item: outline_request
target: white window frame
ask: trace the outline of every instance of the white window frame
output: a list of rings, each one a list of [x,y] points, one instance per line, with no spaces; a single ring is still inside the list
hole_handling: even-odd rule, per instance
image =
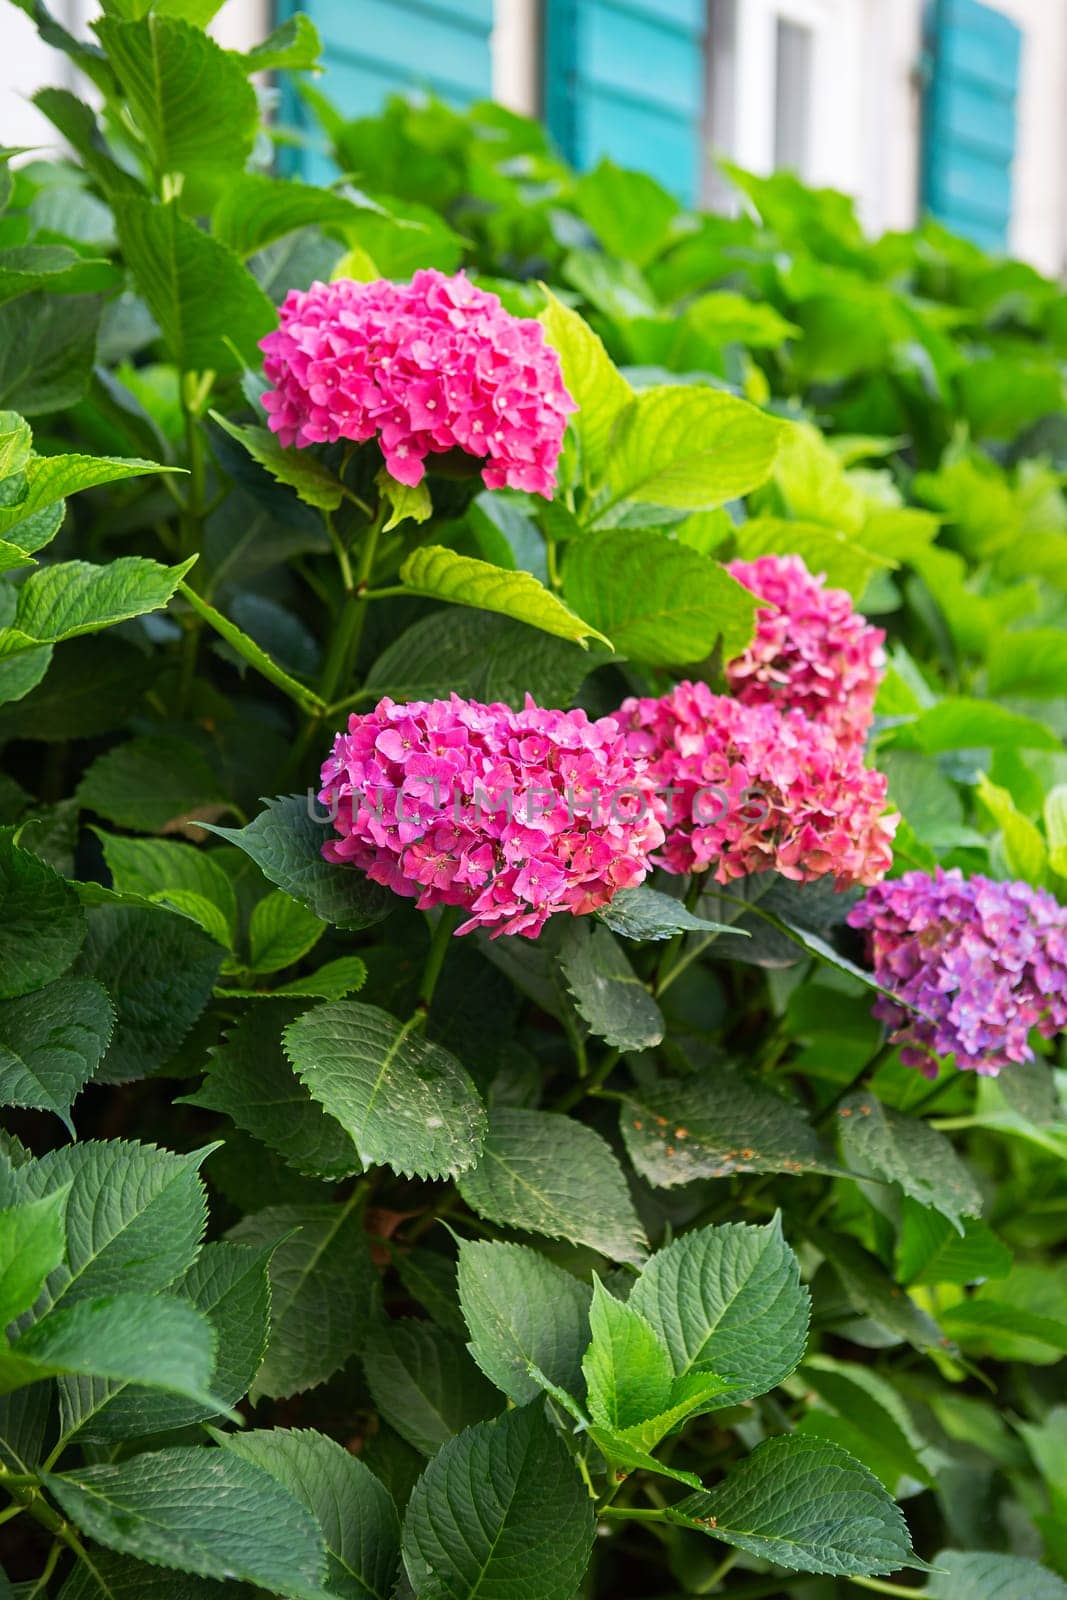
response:
[[[746,168],[764,175],[774,170],[777,27],[779,20],[802,26],[812,34],[810,112],[806,181],[860,193],[865,176],[863,84],[868,58],[863,29],[870,19],[869,0],[712,0],[719,9],[709,45],[709,96],[711,141],[716,150]],[[727,60],[715,60],[717,41]]]

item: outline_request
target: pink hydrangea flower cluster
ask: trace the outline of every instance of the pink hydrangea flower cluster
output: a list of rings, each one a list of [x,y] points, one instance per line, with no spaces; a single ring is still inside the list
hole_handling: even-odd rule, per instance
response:
[[[828,727],[840,738],[863,741],[872,720],[875,697],[885,664],[884,631],[870,625],[854,608],[845,590],[826,587],[824,576],[813,576],[799,556],[767,554],[750,561],[737,560],[729,564],[731,574],[757,596],[773,604],[757,609],[755,637],[749,647],[726,667],[731,692],[747,704],[772,704],[802,711],[810,719]]]
[[[481,475],[490,490],[506,486],[551,497],[568,414],[578,409],[563,385],[558,354],[545,343],[540,323],[508,314],[496,295],[477,289],[460,272],[452,277],[428,268],[416,272],[410,284],[340,280],[289,293],[280,310],[280,327],[261,341],[266,378],[275,386],[262,397],[271,428],[284,446],[379,438],[387,470],[400,482],[413,487],[423,479],[427,455],[457,450],[487,460]]]
[[[662,844],[664,807],[643,760],[633,760],[614,718],[591,721],[584,711],[543,710],[528,697],[523,711],[453,697],[448,701],[396,703],[385,697],[371,713],[351,716],[347,733],[339,733],[322,770],[320,800],[332,809],[337,834],[322,849],[327,861],[353,864],[400,895],[417,896],[420,910],[442,904],[462,907],[469,914],[459,933],[483,926],[498,934],[536,936],[553,913],[588,914],[608,902],[618,890],[638,886],[649,871],[649,854]]]
[[[885,814],[886,776],[864,766],[860,747],[838,741],[825,726],[811,722],[798,710],[782,712],[771,705],[747,705],[731,697],[714,695],[704,683],[683,682],[663,698],[628,698],[618,715],[627,731],[627,746],[635,759],[643,760],[670,801],[666,843],[656,863],[677,874],[712,868],[719,883],[772,868],[794,881],[807,882],[832,873],[837,888],[873,884],[885,875],[892,861],[891,842],[899,817]]]
[[[848,913],[851,926],[867,931],[869,955],[877,981],[900,999],[879,998],[872,1009],[902,1047],[901,1060],[935,1079],[941,1057],[953,1055],[958,1068],[995,1076],[1003,1066],[1033,1059],[1027,1036],[1033,1027],[1048,1039],[1067,1027],[1067,911],[1051,894],[1021,882],[997,882],[977,874],[966,880],[958,869],[937,869],[933,877],[916,870],[874,888]]]

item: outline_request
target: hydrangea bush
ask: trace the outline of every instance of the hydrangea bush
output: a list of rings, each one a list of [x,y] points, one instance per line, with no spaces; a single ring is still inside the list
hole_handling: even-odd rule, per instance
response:
[[[374,120],[345,121],[326,79],[299,103],[301,127],[261,126],[255,83],[315,68],[315,29],[298,16],[245,56],[222,50],[200,27],[210,5],[108,6],[85,40],[34,14],[93,87],[38,92],[65,152],[0,153],[0,736],[0,1594],[35,1600],[586,1600],[911,1594],[934,1600],[1061,1600],[1067,1593],[1065,1173],[1067,509],[1062,490],[1064,294],[1022,264],[994,261],[934,225],[868,242],[844,197],[731,171],[746,203],[732,219],[689,212],[640,172],[570,172],[537,127],[498,109],[395,100]],[[326,189],[279,175],[304,139],[330,143],[341,179]]]

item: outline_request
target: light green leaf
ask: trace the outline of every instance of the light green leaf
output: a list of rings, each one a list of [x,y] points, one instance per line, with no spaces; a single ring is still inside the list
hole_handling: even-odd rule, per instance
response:
[[[538,1402],[472,1428],[445,1444],[416,1484],[404,1519],[402,1549],[405,1569],[417,1600],[468,1600],[475,1594],[503,1593],[520,1578],[523,1600],[572,1600],[590,1559],[595,1529],[592,1503],[576,1472],[565,1445],[549,1425]]]
[[[59,562],[32,573],[20,588],[13,626],[0,630],[0,658],[88,633],[166,606],[195,557],[172,569],[143,557],[121,557],[102,567],[81,561]]]
[[[682,901],[645,885],[619,892],[596,915],[616,933],[637,941],[669,939],[677,933],[693,931],[708,932],[732,932],[728,925],[709,921],[688,910]]]
[[[380,494],[390,507],[390,515],[383,525],[382,532],[387,532],[406,520],[410,520],[417,524],[425,521],[431,516],[433,508],[429,489],[425,479],[416,486],[405,485],[395,480],[384,467],[376,476],[375,482]]]
[[[242,445],[249,455],[267,471],[275,481],[292,488],[304,504],[326,511],[334,511],[341,505],[342,484],[311,451],[293,448],[283,449],[275,435],[265,428],[233,424],[215,410],[209,414],[218,426]]]
[[[552,1382],[572,1393],[580,1392],[582,1354],[589,1341],[590,1287],[528,1247],[515,1244],[464,1240],[460,1243],[458,1274],[460,1303],[471,1336],[469,1350],[480,1368],[517,1406],[536,1398],[540,1387],[528,1372],[535,1365]]]
[[[349,1600],[390,1600],[399,1567],[400,1523],[390,1493],[367,1466],[332,1439],[314,1431],[273,1428],[226,1435],[219,1441],[232,1453],[262,1469],[284,1486],[316,1520],[325,1538],[327,1553],[327,1583],[330,1594]]]
[[[663,1017],[647,986],[637,977],[624,952],[608,928],[592,919],[574,919],[563,935],[559,960],[577,1010],[593,1034],[622,1050],[639,1051],[653,1047],[663,1039],[665,1028]]]
[[[137,1556],[156,1564],[219,1579],[235,1579],[255,1583],[291,1600],[325,1600],[322,1581],[325,1565],[324,1537],[313,1517],[271,1475],[230,1452],[200,1446],[145,1453],[116,1464],[102,1464],[47,1478],[47,1487],[68,1517],[91,1539],[117,1552]]]
[[[1038,827],[1024,814],[1018,810],[1009,791],[991,782],[985,773],[980,773],[976,787],[977,795],[1002,831],[1005,860],[1013,877],[1038,885],[1043,879],[1047,863],[1047,851],[1045,842]]]
[[[982,1207],[981,1192],[947,1137],[922,1120],[904,1115],[883,1105],[867,1090],[848,1096],[836,1112],[843,1152],[853,1170],[899,1184],[908,1196],[924,1205],[934,1207],[951,1221],[961,1235],[963,1215],[978,1216]]]
[[[1011,1302],[1009,1277],[996,1290],[1006,1296],[1003,1301],[985,1297],[961,1301],[940,1314],[944,1331],[967,1351],[979,1356],[1008,1361],[1021,1361],[1039,1364],[1039,1360],[1028,1347],[1043,1346],[1042,1357],[1044,1363],[1057,1360],[1067,1353],[1067,1321],[1035,1313]]]
[[[25,467],[25,492],[18,500],[0,507],[0,534],[7,535],[41,511],[57,505],[71,494],[104,484],[150,474],[177,470],[146,461],[112,457],[70,454],[53,456],[33,456]],[[26,543],[20,531],[12,541],[20,548],[31,552],[40,547],[33,539]]]
[[[15,845],[11,829],[0,830],[0,997],[9,998],[43,988],[64,973],[79,951],[86,937],[85,917],[74,891],[65,880],[41,859]]]
[[[206,1383],[190,1398],[182,1398],[182,1388],[167,1396],[136,1383],[67,1376],[59,1384],[61,1434],[65,1438],[77,1436],[80,1442],[111,1443],[182,1428],[211,1417],[244,1397],[254,1380],[265,1351],[269,1328],[269,1260],[273,1246],[255,1249],[223,1240],[206,1244],[185,1275],[174,1284],[164,1305],[192,1306],[213,1330],[215,1358],[209,1396],[205,1399]],[[177,1335],[173,1344],[180,1356],[182,1340]]]
[[[618,651],[650,665],[667,666],[703,661],[720,641],[727,660],[742,651],[752,638],[757,599],[718,563],[656,531],[632,529],[603,530],[569,546],[564,574],[564,589],[569,601],[608,635]]]
[[[660,1475],[685,1484],[694,1489],[703,1490],[703,1483],[695,1473],[675,1468],[665,1462],[659,1460],[627,1438],[591,1423],[585,1430],[588,1436],[616,1471],[623,1470],[627,1473],[640,1470]]]
[[[1028,1558],[985,1551],[967,1551],[943,1550],[935,1557],[932,1572],[923,1594],[930,1600],[1067,1600],[1067,1583],[1047,1568]]]
[[[1067,678],[1067,636],[1058,628],[1049,627],[1000,632],[992,639],[986,661],[988,691],[991,696],[1060,697]]]
[[[621,169],[608,159],[602,159],[593,172],[582,175],[574,189],[574,203],[579,213],[597,235],[608,254],[633,261],[643,267],[664,248],[670,237],[672,220],[680,213],[678,203],[655,179],[643,172]]]
[[[435,544],[415,549],[400,567],[400,582],[413,593],[504,615],[558,637],[581,643],[588,638],[596,638],[610,646],[612,642],[577,615],[528,572],[503,569]]]
[[[107,867],[116,891],[172,903],[178,892],[195,895],[218,911],[227,934],[222,942],[228,947],[232,945],[237,923],[237,902],[232,882],[211,853],[194,845],[171,840],[139,839],[109,834],[100,829],[94,829],[102,845]]]
[[[580,316],[546,290],[547,306],[540,319],[545,329],[546,341],[559,352],[564,383],[579,409],[570,424],[580,442],[587,478],[595,483],[601,480],[612,429],[617,419],[634,398],[633,390],[611,361],[600,339]]]
[[[932,753],[947,751],[990,748],[995,750],[1038,749],[1062,750],[1062,742],[1046,724],[990,701],[958,696],[922,711],[895,736],[900,743]]]
[[[200,1089],[189,1098],[189,1103],[230,1116],[236,1125],[278,1152],[292,1167],[307,1175],[337,1181],[360,1171],[360,1162],[345,1130],[315,1102],[288,1063],[281,1047],[281,1030],[299,1009],[290,1003],[276,1006],[251,1008],[228,1032],[224,1043],[212,1048],[206,1077]]]
[[[38,1319],[53,1307],[124,1293],[150,1294],[165,1289],[190,1266],[198,1251],[206,1219],[205,1193],[197,1171],[206,1151],[178,1156],[146,1144],[112,1140],[68,1145],[14,1170],[7,1183],[12,1200],[20,1202],[71,1189],[66,1211],[66,1260],[51,1272],[35,1311]]]
[[[75,1098],[94,1073],[108,1045],[115,1022],[115,1011],[105,990],[90,979],[65,977],[35,992],[0,1004],[0,1103],[52,1112],[73,1132],[69,1112]]]
[[[902,1567],[926,1567],[914,1555],[904,1517],[878,1479],[847,1452],[821,1440],[794,1434],[765,1440],[711,1492],[689,1497],[670,1509],[667,1519],[710,1534],[713,1538],[789,1570],[849,1576],[884,1574]]]
[[[496,1415],[504,1407],[499,1393],[479,1370],[460,1341],[428,1321],[407,1318],[392,1320],[373,1330],[361,1353],[365,1374],[377,1411],[402,1437],[425,1456],[432,1456],[445,1442],[466,1427]]]
[[[473,1210],[492,1222],[586,1245],[613,1260],[637,1263],[645,1258],[646,1242],[619,1164],[607,1143],[591,1128],[560,1114],[502,1107],[490,1112],[488,1136],[478,1165],[459,1180],[462,1197]]]
[[[251,914],[249,929],[250,962],[253,972],[264,974],[272,973],[294,964],[311,950],[326,930],[326,924],[299,902],[280,890],[273,890],[256,903]]]
[[[26,420],[13,411],[1,411],[0,416],[0,481],[26,469],[32,450],[32,430]]]
[[[163,735],[147,734],[127,740],[96,759],[77,788],[78,804],[123,827],[154,832],[170,831],[185,818],[197,820],[200,813],[229,809],[220,782],[198,747],[183,740]],[[203,893],[208,884],[176,883],[175,890],[190,890],[208,900],[214,897]]]
[[[309,16],[298,12],[274,29],[265,39],[238,58],[248,73],[287,70],[308,70],[315,66],[323,49],[317,31]]]
[[[630,1158],[639,1174],[656,1187],[670,1188],[696,1180],[729,1176],[738,1172],[781,1172],[799,1176],[811,1172],[837,1173],[842,1170],[823,1146],[802,1110],[762,1083],[724,1067],[709,1066],[684,1079],[657,1078],[628,1096],[620,1110],[620,1129]]]
[[[178,18],[157,14],[137,20],[102,19],[94,26],[128,101],[129,108],[145,140],[155,174],[190,173],[215,168],[221,174],[240,170],[252,149],[257,125],[257,98],[238,61],[199,28]]]
[[[372,1263],[359,1211],[350,1200],[342,1205],[277,1205],[244,1217],[228,1236],[241,1244],[278,1244],[271,1258],[271,1335],[266,1354],[252,1390],[253,1399],[263,1395],[281,1399],[331,1378],[360,1346],[379,1309],[380,1291],[378,1274]]]
[[[306,795],[292,795],[265,801],[266,808],[241,830],[209,825],[209,830],[239,847],[254,860],[268,879],[324,920],[344,930],[365,928],[380,920],[393,908],[393,899],[382,886],[372,883],[358,870],[325,862],[321,853],[323,843],[331,836],[327,817],[312,814]]]
[[[1044,804],[1044,817],[1048,840],[1049,863],[1053,871],[1062,876],[1067,876],[1067,785],[1058,785],[1048,792]]]
[[[653,1256],[634,1287],[629,1303],[648,1320],[670,1350],[676,1376],[712,1371],[734,1387],[723,1403],[730,1404],[765,1393],[793,1372],[805,1352],[809,1318],[809,1295],[800,1283],[798,1259],[784,1240],[779,1216],[763,1227],[737,1224],[701,1228],[687,1234]]]
[[[295,679],[233,622],[204,600],[184,582],[179,585],[182,595],[195,612],[215,630],[243,659],[266,679],[280,689],[308,715],[317,715],[326,710],[322,700],[306,685]]]
[[[218,997],[260,1000],[269,1000],[288,997],[314,999],[340,999],[360,989],[366,980],[367,968],[361,958],[354,956],[336,958],[325,963],[314,972],[292,980],[274,989],[219,987],[214,991]]]
[[[870,1255],[849,1236],[814,1230],[811,1235],[812,1241],[832,1266],[853,1309],[861,1316],[870,1318],[898,1340],[906,1341],[922,1352],[934,1349],[952,1350],[952,1342],[933,1319],[912,1300],[905,1290],[894,1283],[876,1258]]]
[[[179,214],[176,207],[128,197],[115,203],[116,224],[122,251],[170,353],[182,371],[234,371],[242,359],[259,365],[258,341],[274,326],[275,313],[270,301],[236,255]],[[210,119],[204,125],[213,148],[218,149],[216,129]]]
[[[223,954],[218,945],[190,922],[163,909],[101,904],[88,912],[89,933],[77,967],[78,974],[94,978],[111,994],[118,1016],[111,1043],[95,1076],[97,1081],[120,1084],[149,1074],[170,1061],[208,1002]]]
[[[61,1188],[42,1197],[0,1212],[0,1332],[35,1302],[47,1277],[62,1262],[66,1240],[64,1216],[70,1188]]]
[[[688,510],[708,510],[744,495],[766,480],[772,469],[784,425],[747,403],[723,392],[690,385],[653,387],[640,392],[616,420],[606,462],[606,476],[616,502],[627,499]]]
[[[633,1306],[610,1295],[595,1276],[590,1314],[591,1342],[582,1362],[590,1415],[597,1424],[616,1433],[668,1410],[675,1378],[670,1354],[648,1321]]]
[[[948,1217],[906,1198],[903,1203],[896,1255],[897,1275],[905,1285],[949,1283],[965,1285],[991,1278],[1003,1278],[1011,1271],[1012,1253],[984,1222],[971,1219],[964,1221],[962,1237]]]
[[[858,537],[815,523],[807,523],[761,515],[742,523],[735,530],[737,556],[749,561],[763,554],[799,555],[812,573],[825,573],[829,585],[846,589],[857,601],[861,599],[871,578],[877,573],[892,569],[896,563],[873,547],[865,546]]]
[[[314,1099],[347,1130],[363,1165],[387,1164],[400,1173],[442,1177],[464,1172],[477,1161],[485,1135],[485,1112],[473,1083],[455,1056],[414,1029],[414,1020],[404,1026],[382,1009],[349,1001],[338,1001],[315,1007],[287,1026],[282,1038],[286,1054]]]

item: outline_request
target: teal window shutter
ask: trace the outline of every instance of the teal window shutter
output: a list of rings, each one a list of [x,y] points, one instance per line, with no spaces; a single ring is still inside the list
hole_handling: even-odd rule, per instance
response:
[[[604,156],[621,166],[646,171],[687,204],[699,200],[702,186],[705,100],[706,0],[545,0],[546,33],[544,99],[547,127],[567,158],[581,170],[592,166]]]
[[[493,0],[357,0],[275,0],[280,22],[298,10],[311,17],[323,41],[324,90],[332,101],[348,118],[374,114],[392,92],[421,88],[454,105],[463,106],[492,95],[490,40],[493,21]],[[337,173],[325,157],[304,151],[299,158],[300,175],[314,181],[327,181]],[[299,126],[302,121],[300,100],[290,92],[283,101],[283,119]]]
[[[1022,36],[1019,27],[1000,11],[977,0],[933,0],[928,12],[926,34],[927,72],[923,119],[922,196],[924,209],[943,224],[990,251],[1002,251],[1007,245],[1012,206],[1012,167],[1016,138],[1016,108]]]

